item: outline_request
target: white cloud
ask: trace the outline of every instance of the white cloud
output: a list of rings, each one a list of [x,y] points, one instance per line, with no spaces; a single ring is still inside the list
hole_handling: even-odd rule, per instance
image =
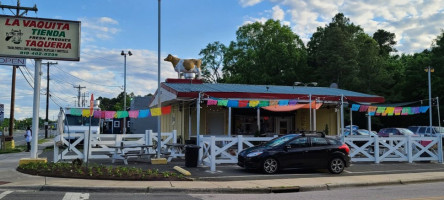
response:
[[[111,18],[107,17],[101,17],[100,19],[99,17],[99,22],[104,23],[114,24],[118,24],[119,23],[115,20]]]
[[[383,29],[395,33],[398,43],[395,47],[402,53],[414,53],[430,47],[431,42],[436,36],[440,34],[440,30],[444,28],[442,21],[444,21],[444,1],[440,0],[431,0],[411,1],[361,0],[352,1],[336,0],[329,1],[323,0],[270,0],[273,6],[270,11],[265,10],[266,13],[271,12],[270,16],[249,16],[244,23],[250,23],[253,21],[264,21],[269,18],[282,20],[287,12],[290,16],[290,23],[294,32],[299,35],[306,44],[309,41],[311,36],[319,26],[323,27],[331,21],[335,14],[341,12],[355,24],[361,26],[370,36],[379,29]]]
[[[272,8],[273,15],[272,13],[272,18],[276,20],[280,20],[280,21],[284,20],[285,12],[277,5]]]
[[[264,0],[239,0],[240,3],[242,7],[254,6],[255,5],[263,1]]]
[[[85,43],[89,44],[92,42],[99,40],[107,40],[112,39],[114,35],[121,31],[117,26],[119,25],[118,21],[108,17],[103,17],[99,18],[82,18],[78,20],[83,22],[82,23],[82,44]]]

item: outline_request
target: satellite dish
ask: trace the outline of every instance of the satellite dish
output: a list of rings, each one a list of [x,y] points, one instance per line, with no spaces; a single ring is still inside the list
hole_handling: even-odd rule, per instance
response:
[[[330,88],[336,88],[337,90],[338,86],[336,83],[331,83],[329,87]]]

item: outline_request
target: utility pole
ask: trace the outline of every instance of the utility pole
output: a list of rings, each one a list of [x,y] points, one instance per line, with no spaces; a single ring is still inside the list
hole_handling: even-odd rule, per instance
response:
[[[46,110],[45,127],[45,138],[48,138],[48,118],[49,102],[49,94],[50,96],[49,89],[49,79],[50,81],[49,73],[49,69],[50,65],[54,65],[58,64],[57,62],[53,63],[54,62],[48,62],[46,63],[41,63],[43,64],[47,64],[47,82],[46,99]]]
[[[13,136],[14,118],[15,98],[15,92],[16,72],[16,68],[20,67],[18,66],[13,66],[12,82],[11,89],[11,101],[10,112],[9,131],[9,137],[10,135],[12,141]],[[0,4],[0,7],[2,10],[6,8],[12,11],[11,9],[15,9],[16,11],[15,16],[19,17],[20,16],[24,16],[22,15],[27,14],[28,11],[32,11],[37,12],[38,10],[35,4],[34,7],[21,7],[20,4],[20,0],[17,0],[17,6],[3,5]],[[24,10],[23,11],[20,15],[20,10]]]
[[[77,97],[78,99],[77,104],[78,102],[78,107],[80,107],[80,103],[81,93],[81,89],[83,89],[87,87],[83,87],[79,85],[80,86],[74,86],[74,88],[78,89],[78,97]]]

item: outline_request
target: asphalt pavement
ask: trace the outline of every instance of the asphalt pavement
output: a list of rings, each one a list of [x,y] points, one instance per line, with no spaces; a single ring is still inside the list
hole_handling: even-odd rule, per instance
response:
[[[173,166],[180,166],[191,172],[193,181],[124,181],[76,179],[33,176],[15,171],[19,160],[30,156],[29,152],[9,154],[0,154],[0,189],[21,189],[53,191],[124,192],[154,193],[159,192],[213,193],[254,193],[287,192],[319,190],[325,190],[346,187],[352,187],[376,185],[401,184],[424,182],[444,181],[444,165],[439,163],[400,163],[396,162],[379,164],[369,163],[354,163],[340,175],[331,175],[327,171],[291,170],[273,175],[266,175],[256,171],[247,171],[233,164],[217,165],[217,172],[212,172],[205,166],[190,168],[184,167],[184,160],[176,159],[166,165],[151,165],[148,160],[138,159],[129,159],[129,167],[154,168],[173,171]],[[47,156],[51,160],[52,151],[43,151],[44,147],[53,144],[47,143],[39,146],[39,157]],[[105,160],[90,160],[105,165],[125,165],[121,162],[112,164],[110,159]]]

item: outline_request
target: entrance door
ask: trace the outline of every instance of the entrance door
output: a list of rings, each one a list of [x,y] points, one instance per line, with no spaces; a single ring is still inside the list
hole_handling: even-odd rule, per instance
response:
[[[277,117],[276,120],[276,133],[281,134],[286,134],[290,133],[291,129],[291,117]]]
[[[222,135],[225,133],[224,124],[225,119],[224,112],[208,112],[207,115],[207,134],[212,135]]]

